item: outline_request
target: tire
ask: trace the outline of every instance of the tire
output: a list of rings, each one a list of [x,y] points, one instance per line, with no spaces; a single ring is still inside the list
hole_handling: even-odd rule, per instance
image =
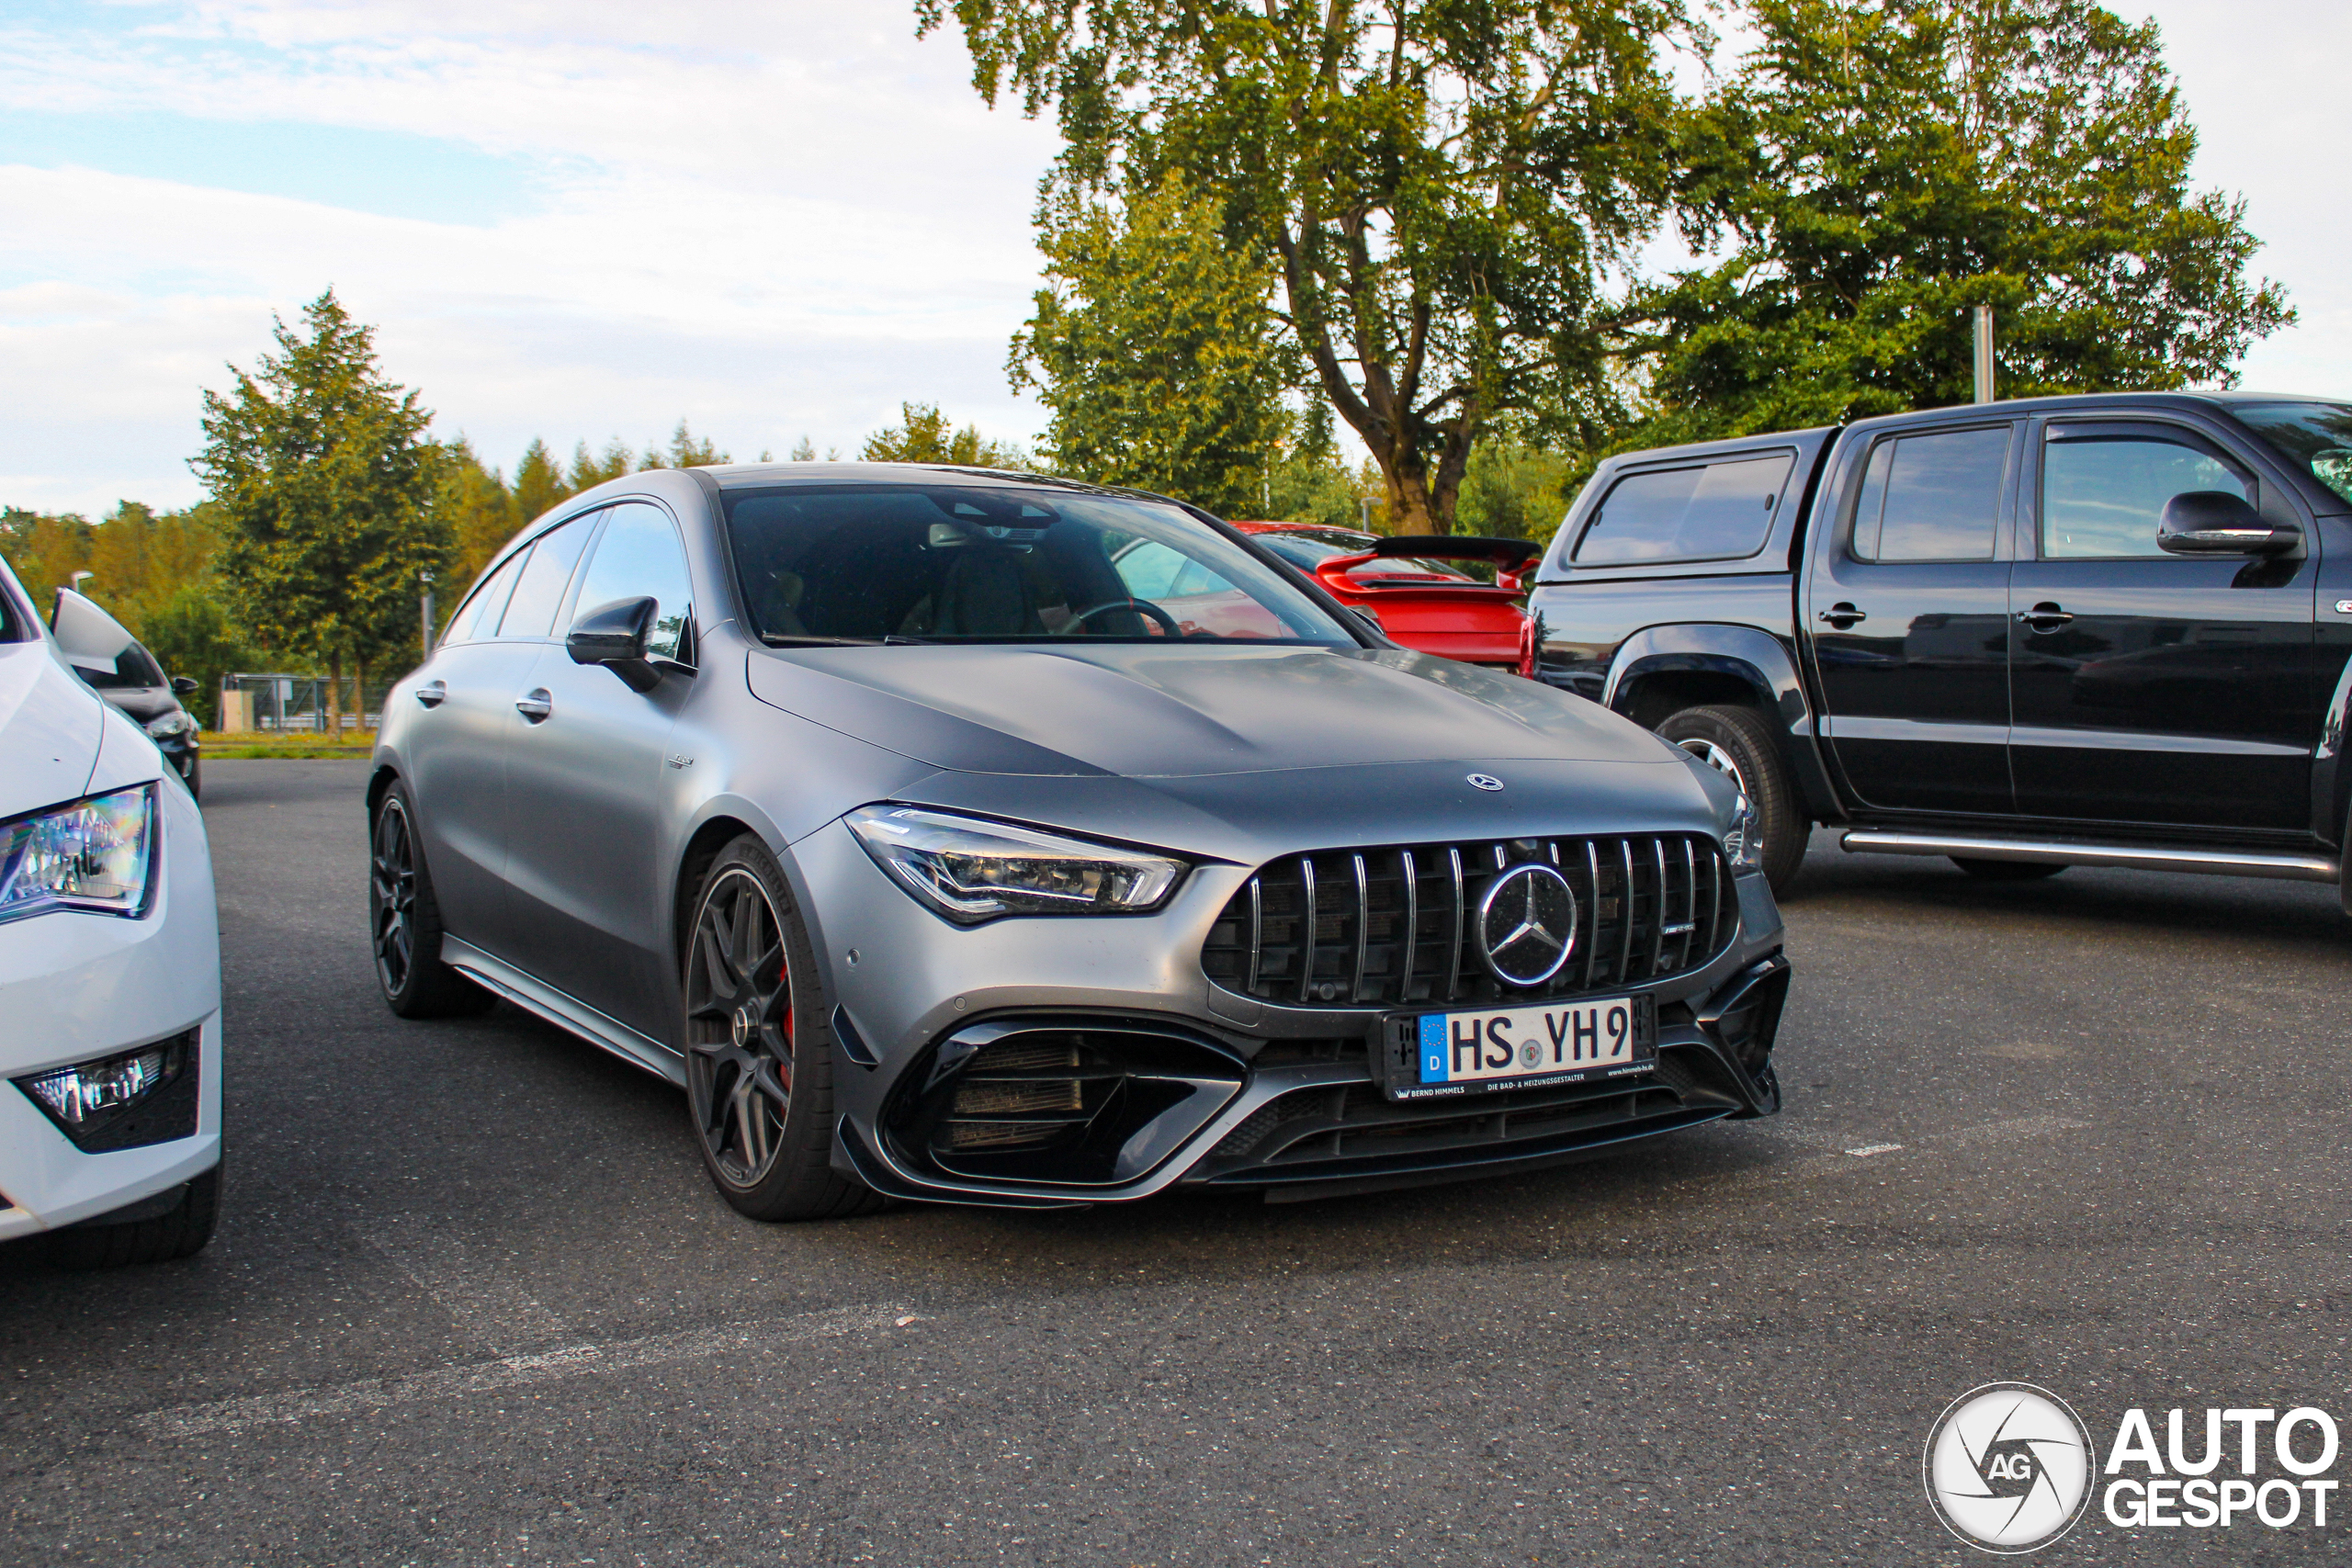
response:
[[[831,1168],[833,1042],[814,949],[779,866],[760,839],[749,833],[731,841],[712,863],[697,894],[686,947],[682,987],[689,1111],[705,1168],[729,1204],[749,1218],[770,1222],[842,1218],[879,1209],[885,1200],[863,1184],[842,1177]]]
[[[1758,812],[1762,840],[1761,852],[1764,873],[1776,896],[1782,893],[1794,882],[1804,855],[1811,825],[1769,726],[1751,709],[1730,705],[1707,705],[1685,709],[1671,716],[1657,728],[1657,734],[1723,772],[1747,795]]]
[[[93,1269],[167,1261],[191,1257],[209,1243],[217,1224],[222,1168],[218,1165],[185,1184],[178,1202],[164,1213],[125,1222],[109,1223],[105,1216],[48,1235],[45,1244],[49,1260],[58,1267],[74,1269]]]
[[[1980,859],[1955,856],[1951,858],[1953,863],[1973,879],[1995,883],[2013,883],[2042,880],[2057,874],[2068,868],[2064,863]]]
[[[379,986],[393,1013],[407,1020],[477,1014],[494,1005],[495,998],[439,959],[445,932],[415,825],[415,813],[403,784],[394,781],[379,801],[370,825],[369,940]]]

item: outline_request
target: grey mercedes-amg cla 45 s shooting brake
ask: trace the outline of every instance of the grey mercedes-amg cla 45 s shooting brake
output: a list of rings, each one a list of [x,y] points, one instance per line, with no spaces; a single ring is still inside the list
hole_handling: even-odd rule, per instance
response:
[[[1778,1108],[1770,1054],[1789,976],[1748,804],[1723,776],[1601,707],[1512,675],[1402,650],[1245,536],[1175,502],[1030,477],[915,466],[796,464],[639,473],[575,497],[506,546],[458,610],[438,649],[389,697],[370,785],[372,941],[381,987],[402,1017],[469,1010],[501,997],[683,1086],[707,1168],[734,1207],[765,1220],[846,1214],[891,1196],[1026,1207],[1135,1199],[1174,1188],[1302,1196],[1532,1168],[1674,1128]]]

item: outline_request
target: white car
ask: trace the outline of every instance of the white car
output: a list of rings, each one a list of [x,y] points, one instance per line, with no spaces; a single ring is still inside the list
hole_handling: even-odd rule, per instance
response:
[[[110,671],[130,635],[86,598],[61,592],[53,630],[43,626],[20,584],[0,562],[0,1240],[44,1235],[56,1261],[84,1268],[188,1257],[211,1238],[220,1196],[221,992],[215,898],[205,827],[194,798],[149,737],[76,674],[76,667]]]

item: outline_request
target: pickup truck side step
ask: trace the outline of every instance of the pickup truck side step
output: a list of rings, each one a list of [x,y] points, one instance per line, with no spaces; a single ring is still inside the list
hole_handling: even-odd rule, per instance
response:
[[[1849,852],[1890,853],[2113,867],[2333,883],[2339,880],[2339,862],[2318,854],[2273,854],[2085,840],[1856,829],[1842,835],[1840,847]]]

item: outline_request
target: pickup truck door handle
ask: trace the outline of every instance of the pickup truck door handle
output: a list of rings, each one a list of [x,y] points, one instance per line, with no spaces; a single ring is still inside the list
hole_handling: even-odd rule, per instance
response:
[[[1842,630],[1867,619],[1866,614],[1849,602],[1839,602],[1819,615],[1818,618],[1837,629]]]
[[[551,695],[546,688],[537,688],[516,699],[514,704],[515,709],[534,724],[545,721],[551,714]]]
[[[414,694],[419,704],[427,708],[436,707],[446,700],[447,694],[447,684],[444,681],[435,680],[417,688]]]
[[[2030,610],[2018,612],[2017,618],[2030,630],[2038,633],[2055,630],[2070,623],[2075,616],[2054,603],[2043,602],[2035,605]]]

